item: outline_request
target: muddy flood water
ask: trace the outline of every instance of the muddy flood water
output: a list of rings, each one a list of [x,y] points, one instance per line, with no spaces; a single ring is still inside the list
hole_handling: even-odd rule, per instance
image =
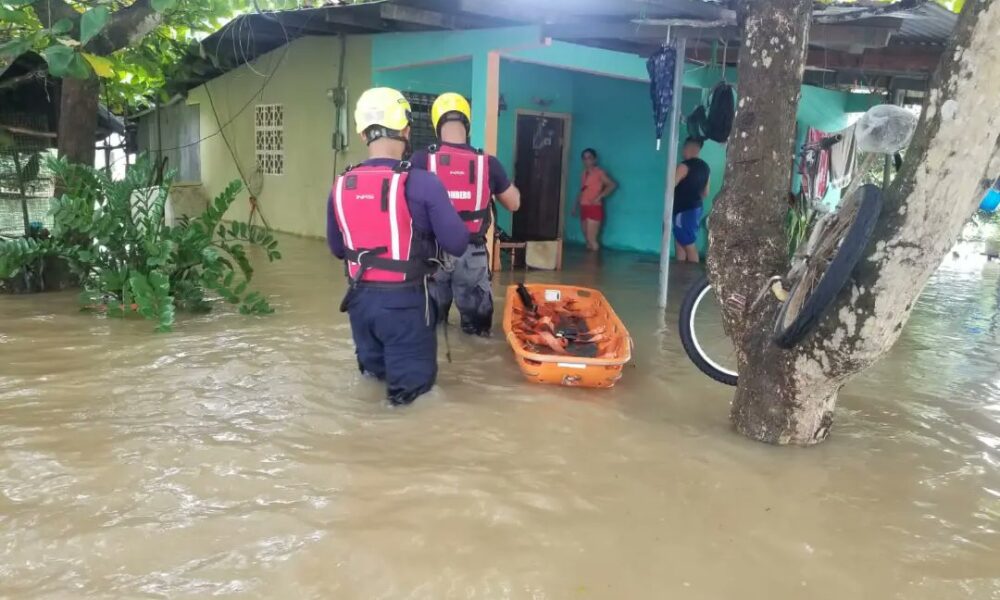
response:
[[[745,440],[731,431],[727,418],[730,390],[700,375],[683,355],[674,325],[679,298],[696,270],[678,268],[666,317],[655,308],[656,264],[648,258],[624,255],[574,259],[560,275],[531,273],[528,279],[564,281],[602,288],[634,334],[637,357],[613,391],[544,388],[523,382],[501,334],[488,341],[451,334],[454,364],[442,364],[438,388],[408,409],[388,409],[380,386],[357,375],[347,320],[336,311],[343,289],[341,271],[320,241],[282,238],[285,260],[258,270],[257,287],[271,296],[278,312],[271,317],[245,318],[224,307],[205,317],[182,317],[173,334],[153,335],[147,321],[112,321],[77,312],[73,293],[0,298],[0,597],[4,598],[559,599],[1000,599],[1000,291],[997,266],[951,260],[933,279],[893,355],[844,390],[831,440],[813,449],[778,449]]]

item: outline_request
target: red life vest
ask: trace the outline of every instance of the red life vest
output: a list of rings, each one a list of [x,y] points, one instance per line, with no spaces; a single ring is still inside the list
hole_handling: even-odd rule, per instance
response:
[[[473,242],[482,243],[490,224],[490,205],[491,195],[489,185],[489,159],[483,152],[446,145],[438,146],[430,146],[428,153],[428,170],[437,175],[447,190],[452,203],[472,235]]]
[[[434,271],[427,260],[412,257],[415,239],[410,211],[405,194],[405,185],[408,177],[409,163],[403,162],[396,167],[364,166],[349,168],[335,181],[332,196],[333,207],[346,247],[345,261],[348,275],[353,282],[401,283],[419,280]]]

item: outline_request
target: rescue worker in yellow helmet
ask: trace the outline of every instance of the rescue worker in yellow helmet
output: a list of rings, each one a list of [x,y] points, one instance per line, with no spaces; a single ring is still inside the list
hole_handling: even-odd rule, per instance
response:
[[[465,224],[471,236],[468,248],[449,257],[453,268],[439,270],[435,275],[434,294],[440,318],[445,321],[453,301],[459,311],[461,328],[465,333],[482,336],[490,336],[493,317],[493,297],[486,235],[492,221],[493,197],[512,213],[520,208],[520,192],[511,182],[499,160],[468,144],[471,119],[471,106],[464,97],[456,93],[446,93],[439,96],[432,105],[431,116],[439,142],[426,150],[416,152],[412,158],[414,165],[437,175],[444,184],[452,203]]]
[[[337,176],[329,197],[327,235],[331,253],[344,260],[350,288],[340,306],[349,316],[360,372],[387,382],[387,398],[392,405],[408,404],[432,387],[437,375],[436,305],[427,299],[427,280],[435,272],[437,246],[451,253],[462,253],[468,245],[468,231],[450,202],[443,184],[434,176],[402,160],[410,134],[411,107],[402,94],[390,88],[375,88],[365,91],[358,100],[355,115],[357,130],[367,147],[369,159]]]

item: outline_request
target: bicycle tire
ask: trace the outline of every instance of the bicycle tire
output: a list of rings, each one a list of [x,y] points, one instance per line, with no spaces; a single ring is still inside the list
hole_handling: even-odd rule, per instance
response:
[[[707,277],[703,275],[686,293],[681,305],[679,317],[679,332],[682,345],[688,357],[700,371],[712,379],[720,383],[731,386],[736,386],[738,381],[738,374],[724,368],[707,355],[698,343],[696,333],[694,329],[694,318],[702,300],[706,294],[711,292],[711,285]]]
[[[881,190],[876,185],[868,184],[858,189],[858,209],[840,246],[812,293],[802,301],[802,306],[795,318],[785,327],[784,322],[789,307],[793,304],[792,300],[803,291],[800,287],[807,280],[806,276],[801,277],[793,286],[786,301],[782,305],[776,318],[773,340],[776,345],[784,349],[794,348],[813,332],[833,304],[840,292],[849,281],[855,268],[863,255],[873,232],[882,208]]]

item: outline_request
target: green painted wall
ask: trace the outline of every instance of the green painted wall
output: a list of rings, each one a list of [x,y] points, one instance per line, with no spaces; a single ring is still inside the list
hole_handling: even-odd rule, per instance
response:
[[[500,89],[508,108],[499,114],[497,157],[508,171],[508,175],[513,178],[514,154],[517,110],[524,110],[572,113],[573,109],[572,73],[566,70],[504,60],[501,64]],[[397,88],[401,90],[435,94],[451,91],[460,93],[471,99],[474,120],[476,120],[478,105],[473,89],[473,60],[453,62],[374,72],[373,83]],[[510,231],[511,221],[510,213],[499,207],[498,222],[505,230]],[[540,106],[536,100],[551,102],[547,107]],[[544,87],[537,86],[539,81],[545,81]]]
[[[571,165],[566,210],[567,216],[575,203],[583,171],[580,155],[585,148],[591,147],[598,151],[600,164],[620,186],[605,204],[606,219],[603,232],[603,242],[607,247],[643,251],[658,251],[660,244],[667,152],[665,143],[658,153],[655,148],[655,135],[649,97],[648,84],[574,72],[572,79],[575,102],[573,118],[573,137],[571,147]],[[578,218],[567,217],[565,235],[567,241],[582,244],[584,240]]]
[[[497,157],[507,170],[509,175],[513,180],[514,174],[516,135],[516,125],[518,110],[555,113],[574,113],[573,73],[567,70],[524,63],[501,60],[500,89],[508,109],[500,113],[498,127]],[[498,224],[507,231],[511,231],[512,215],[500,206],[498,210]],[[567,199],[574,188],[571,179],[567,186],[566,193]],[[569,132],[572,141],[576,136],[575,130]]]
[[[666,146],[656,152],[647,84],[629,79],[644,75],[644,62],[637,57],[558,42],[542,47],[525,27],[491,31],[472,36],[467,32],[440,34],[395,34],[374,37],[373,67],[460,56],[457,61],[374,72],[374,84],[430,93],[457,91],[470,97],[473,105],[473,144],[481,144],[482,124],[476,116],[476,97],[485,94],[485,51],[507,48],[501,63],[500,90],[508,107],[499,117],[497,156],[513,178],[517,110],[571,114],[572,121],[566,194],[564,237],[569,243],[583,243],[579,221],[568,214],[576,200],[582,168],[579,157],[585,147],[595,147],[601,155],[601,162],[621,187],[607,203],[604,243],[611,248],[659,253],[665,180]],[[848,125],[848,94],[804,86],[796,120],[800,144],[809,126],[833,132]],[[685,115],[707,99],[707,90],[721,78],[719,69],[688,66],[681,109]],[[713,169],[705,215],[709,214],[715,197],[723,185],[726,147],[707,140],[701,156]],[[511,215],[501,209],[497,222],[509,232]],[[703,225],[698,244],[704,254],[707,235]],[[684,125],[675,134],[680,142],[688,135]],[[828,196],[829,201],[839,200],[839,191],[833,190]],[[730,81],[736,80],[733,68],[726,72]],[[615,73],[615,78],[599,73]]]
[[[504,54],[520,61],[559,67],[620,78],[644,79],[648,77],[644,58],[637,55],[568,43],[555,40],[546,46],[540,45],[512,50]]]
[[[436,94],[447,92],[455,92],[463,94],[468,98],[472,93],[472,59],[464,59],[458,61],[406,68],[374,72],[372,77],[373,85],[391,87],[402,91],[406,91]]]
[[[536,26],[498,28],[456,31],[441,31],[379,34],[372,37],[371,68],[377,71],[400,67],[447,61],[462,58],[467,59],[479,55],[485,55],[487,51],[518,48],[541,44],[541,29]]]
[[[806,130],[810,127],[832,132],[840,130],[848,125],[849,115],[845,110],[847,94],[803,85],[801,99],[796,118],[797,127],[796,152],[804,141]],[[709,195],[705,203],[705,215],[709,215],[715,198],[722,187],[726,156],[726,147],[711,141],[706,141],[702,153],[702,158],[710,165],[712,172]],[[686,87],[682,107],[685,115],[690,113],[700,102],[707,102],[708,90],[702,91]],[[704,71],[702,82],[707,88],[713,86],[719,79],[718,70]],[[704,255],[707,249],[707,233],[706,224],[703,220],[698,242],[699,251]],[[834,204],[840,201],[840,190],[830,188],[825,201]],[[677,139],[683,141],[687,136],[686,128],[682,126]],[[798,190],[801,178],[796,174],[793,178],[793,189]],[[775,165],[775,168],[788,168],[784,165]],[[729,81],[734,81],[731,69]]]
[[[849,94],[804,85],[797,115],[797,126],[795,150],[797,155],[798,150],[805,141],[807,130],[811,127],[831,133],[837,132],[847,127],[849,116],[847,109],[847,102]],[[836,188],[829,188],[824,199],[825,203],[835,206],[840,200],[840,190]],[[801,177],[796,170],[792,183],[792,192],[797,192],[801,186]]]
[[[249,176],[256,168],[254,121],[254,104],[280,103],[284,109],[284,135],[285,171],[283,175],[262,175],[259,197],[260,207],[270,225],[278,231],[317,237],[325,236],[327,198],[334,176],[334,153],[332,149],[335,109],[326,92],[337,85],[340,43],[336,37],[306,37],[294,41],[284,49],[280,48],[253,61],[255,71],[244,65],[207,83],[219,117],[211,110],[205,84],[191,91],[187,102],[200,105],[201,159],[201,180],[207,193],[213,197],[239,176],[235,160],[218,132],[221,123],[243,171]],[[348,37],[345,81],[351,106],[364,90],[371,86],[370,39],[366,37]],[[347,164],[359,162],[365,155],[364,147],[354,134],[353,108],[349,124],[350,150],[339,159],[338,171]],[[245,190],[226,216],[233,219],[246,219],[250,211]],[[262,77],[257,73],[268,73],[276,69],[275,74],[262,91]]]
[[[884,102],[884,96],[880,94],[856,93],[849,93],[846,97],[845,109],[849,113],[862,113],[873,107]]]

